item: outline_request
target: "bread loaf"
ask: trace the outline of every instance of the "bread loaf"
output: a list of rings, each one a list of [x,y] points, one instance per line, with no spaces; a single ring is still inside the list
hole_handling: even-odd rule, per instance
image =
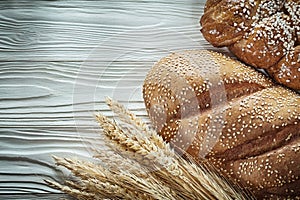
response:
[[[241,63],[218,53],[207,51],[190,50],[173,53],[157,62],[148,74],[144,82],[143,89],[144,102],[151,120],[158,133],[177,150],[184,151],[196,159],[205,159],[212,164],[223,174],[231,180],[240,184],[251,191],[257,198],[288,198],[300,197],[300,105],[300,95],[275,84],[264,75]]]
[[[202,27],[201,31],[205,39],[214,46],[219,47],[226,46],[238,58],[242,61],[256,68],[264,69],[274,77],[274,80],[286,86],[296,90],[300,90],[300,86],[299,82],[300,76],[300,70],[299,66],[300,60],[299,56],[294,55],[295,50],[300,44],[300,0],[243,0],[239,1],[233,0],[207,0],[203,16],[200,21]],[[286,68],[281,68],[283,63],[287,68],[291,69],[290,73],[285,73],[285,78],[280,78],[280,74]],[[297,62],[297,65],[291,62]],[[293,81],[290,79],[299,79]],[[289,57],[295,57],[292,59]]]

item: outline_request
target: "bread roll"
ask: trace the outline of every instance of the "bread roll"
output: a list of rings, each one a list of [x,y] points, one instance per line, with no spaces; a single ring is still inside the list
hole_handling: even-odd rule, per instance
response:
[[[219,47],[228,47],[231,52],[239,59],[247,64],[260,69],[266,69],[267,72],[271,73],[274,80],[294,90],[299,90],[300,68],[291,62],[296,59],[290,59],[291,55],[300,44],[300,0],[245,0],[241,1],[231,0],[207,0],[204,12],[201,18],[200,23],[202,27],[201,31],[205,39],[214,46]],[[293,70],[293,75],[282,80],[279,74],[282,70],[280,67],[283,62],[286,67]],[[300,62],[300,57],[298,57],[298,65]],[[288,81],[286,80],[297,79],[299,80]]]
[[[258,198],[275,198],[300,197],[300,119],[300,96],[296,93],[275,84],[264,75],[239,62],[214,52],[206,51],[191,50],[174,53],[162,59],[154,65],[145,79],[143,87],[143,96],[149,116],[158,133],[177,150],[183,150],[196,159],[205,159],[211,163],[222,173],[231,180],[240,184],[251,191]]]

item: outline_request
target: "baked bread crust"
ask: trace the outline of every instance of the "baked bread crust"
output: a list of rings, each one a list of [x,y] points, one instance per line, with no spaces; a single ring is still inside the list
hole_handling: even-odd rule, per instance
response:
[[[300,80],[299,76],[300,64],[300,46],[297,46],[294,50],[290,52],[284,57],[275,65],[271,67],[267,70],[271,77],[279,83],[283,84],[284,85],[288,83],[289,87],[293,88],[297,90],[300,90]]]
[[[300,44],[300,2],[297,0],[244,0],[240,1],[230,0],[226,0],[216,1],[208,0],[202,17],[200,21],[202,27],[201,31],[205,39],[214,46],[219,47],[228,47],[231,52],[241,60],[246,63],[257,68],[264,69],[269,69],[272,67],[271,73],[280,70],[275,68],[281,66],[277,63],[290,54],[294,51],[296,46]],[[281,78],[277,75],[276,81],[286,86],[296,90],[300,90],[300,85],[295,82],[292,83],[288,81],[292,77]],[[295,73],[293,75],[300,79],[300,67],[295,70],[291,70]],[[290,62],[290,59],[286,59],[285,64],[292,68],[298,67]],[[276,76],[274,73],[272,77]],[[300,57],[298,61],[300,62]]]
[[[290,20],[288,16],[282,13],[277,13],[269,17],[265,18],[255,25],[251,31],[246,33],[240,40],[229,46],[229,50],[241,60],[250,65],[260,68],[267,69],[277,64],[282,57],[287,54],[287,50],[291,48],[289,45],[294,43],[296,39],[293,31],[292,30],[292,26]]]
[[[214,46],[221,47],[230,45],[241,39],[248,29],[253,22],[252,17],[257,9],[255,5],[249,3],[243,7],[245,8],[239,7],[241,2],[232,0],[228,2],[226,1],[215,1],[211,0],[207,2],[205,8],[205,12],[201,19],[202,28],[201,30],[205,38]],[[246,18],[242,15],[236,14],[237,12],[245,12],[249,13]],[[210,9],[214,7],[216,9]],[[246,9],[243,11],[244,8]]]
[[[174,53],[162,59],[154,65],[144,81],[143,90],[143,95],[147,111],[156,130],[163,138],[177,149],[183,150],[196,159],[205,158],[227,177],[233,181],[237,182],[249,189],[258,198],[288,198],[300,197],[300,111],[300,95],[275,84],[264,75],[241,63],[214,52],[192,50]]]

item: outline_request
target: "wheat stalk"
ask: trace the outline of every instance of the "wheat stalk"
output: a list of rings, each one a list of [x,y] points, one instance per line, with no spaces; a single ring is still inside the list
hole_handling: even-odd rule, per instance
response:
[[[117,102],[107,97],[106,101],[111,110],[117,115],[121,123],[120,124],[100,113],[96,115],[96,119],[101,127],[106,138],[106,143],[112,147],[113,152],[103,152],[95,148],[95,161],[91,162],[80,160],[54,157],[56,164],[62,166],[71,171],[74,176],[78,178],[78,183],[70,180],[63,184],[47,180],[46,182],[52,187],[58,189],[79,199],[249,199],[250,197],[241,192],[240,188],[236,187],[229,183],[210,166],[203,162],[183,159],[151,128],[133,113]],[[104,162],[104,166],[96,160]]]
[[[213,174],[208,173],[207,168],[209,167],[206,167],[201,170],[200,171],[198,166],[192,163],[189,163],[182,159],[178,158],[171,162],[168,169],[171,174],[176,176],[174,170],[180,168],[179,170],[184,172],[181,174],[177,174],[181,179],[186,180],[187,183],[180,183],[184,186],[191,183],[192,177],[190,179],[186,179],[186,177],[193,173],[194,177],[201,178],[195,180],[194,184],[189,185],[191,186],[195,186],[194,189],[196,196],[199,196],[199,189],[202,189],[201,193],[205,193],[202,195],[203,199],[206,195],[210,200],[212,197],[211,193],[217,195],[217,199],[229,199],[226,194],[230,192],[232,194],[236,193],[225,181],[221,180],[216,184],[216,181],[218,180],[222,177],[217,177]],[[152,143],[164,150],[166,154],[170,156],[175,157],[173,150],[171,150],[169,145],[164,142],[160,136],[153,130],[148,127],[141,119],[136,117],[135,114],[126,109],[123,105],[115,101],[110,98],[107,98],[106,101],[109,106],[114,113],[124,122],[131,125],[144,134],[145,137],[150,139]],[[225,188],[226,192],[222,194],[219,188]],[[206,185],[206,190],[202,188],[204,182],[205,181]],[[160,179],[164,175],[160,174]],[[166,177],[167,181],[171,180]],[[177,161],[181,161],[181,163],[177,163]],[[200,177],[197,176],[202,173]],[[141,139],[145,141],[145,138]],[[204,177],[206,180],[203,180]],[[198,181],[201,180],[201,183]]]

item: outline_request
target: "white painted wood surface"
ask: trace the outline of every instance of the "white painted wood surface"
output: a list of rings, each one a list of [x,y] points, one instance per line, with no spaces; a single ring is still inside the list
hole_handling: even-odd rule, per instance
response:
[[[93,118],[96,111],[100,111],[110,116],[112,115],[104,104],[104,96],[110,96],[120,101],[139,115],[147,120],[141,93],[141,86],[147,72],[157,60],[173,51],[181,49],[212,49],[200,34],[199,19],[203,12],[204,0],[155,0],[139,1],[131,0],[83,1],[79,0],[69,1],[57,0],[59,1],[3,0],[0,4],[0,199],[57,199],[63,195],[47,186],[43,180],[50,179],[61,181],[63,177],[59,169],[55,167],[50,155],[67,156],[80,156],[85,157],[91,155],[88,146],[92,140],[100,148],[104,148],[98,127]]]

